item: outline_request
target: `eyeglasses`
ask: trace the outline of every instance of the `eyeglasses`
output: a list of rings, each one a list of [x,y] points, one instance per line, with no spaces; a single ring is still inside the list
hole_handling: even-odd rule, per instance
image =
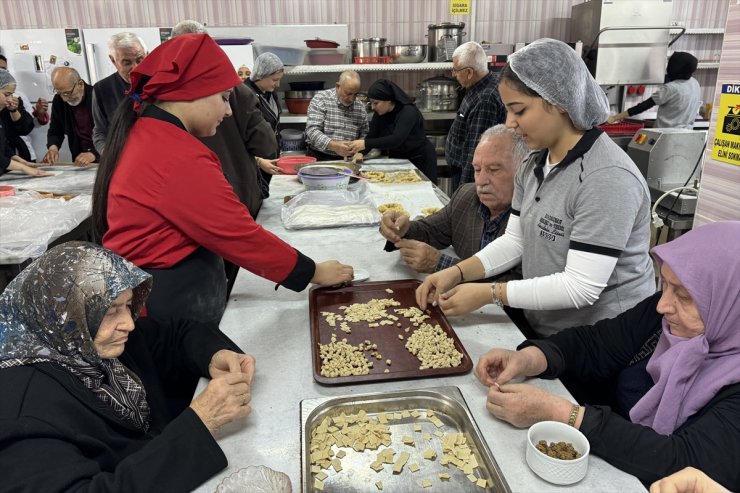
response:
[[[472,71],[472,67],[464,67],[458,68],[452,67],[451,72],[454,74],[452,75],[459,73],[459,72],[467,69],[471,69]]]
[[[67,91],[61,91],[55,90],[54,93],[59,95],[64,98],[68,98],[73,96],[79,84],[80,80],[78,80],[74,85],[72,89]]]

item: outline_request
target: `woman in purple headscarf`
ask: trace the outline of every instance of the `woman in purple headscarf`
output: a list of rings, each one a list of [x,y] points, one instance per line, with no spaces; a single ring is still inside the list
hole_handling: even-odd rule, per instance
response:
[[[514,351],[494,349],[482,356],[476,367],[476,377],[488,387],[487,408],[497,417],[522,428],[543,420],[561,421],[579,428],[589,440],[592,452],[647,484],[688,466],[700,469],[732,491],[740,490],[740,323],[740,258],[737,251],[740,240],[740,221],[727,221],[702,226],[669,243],[653,248],[653,255],[661,276],[662,290],[613,319],[603,320],[591,326],[571,328],[545,339],[526,341]],[[584,399],[588,404],[578,405],[527,384],[509,383],[512,379],[531,376],[543,378],[576,377],[610,391],[611,395]]]

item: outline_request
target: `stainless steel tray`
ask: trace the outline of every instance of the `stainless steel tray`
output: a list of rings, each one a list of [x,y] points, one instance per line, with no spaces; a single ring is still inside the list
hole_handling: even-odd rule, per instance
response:
[[[342,414],[355,414],[364,409],[368,416],[375,417],[382,412],[420,411],[422,415],[429,409],[444,423],[439,429],[430,421],[413,417],[388,421],[391,431],[392,442],[391,446],[396,452],[407,451],[412,455],[401,474],[394,474],[387,468],[379,472],[372,471],[370,464],[384,447],[359,453],[350,448],[342,448],[347,454],[341,459],[342,469],[338,474],[333,469],[323,470],[328,476],[323,482],[325,492],[357,493],[379,491],[374,484],[380,479],[383,483],[383,492],[483,492],[512,493],[481,434],[459,389],[453,386],[413,390],[309,399],[301,401],[301,455],[302,491],[306,493],[320,491],[314,488],[314,476],[311,472],[310,453],[310,443],[311,431],[327,417],[333,417]],[[471,482],[463,472],[452,465],[446,466],[441,465],[442,449],[441,439],[433,434],[434,430],[446,433],[463,433],[479,464],[475,475],[487,479],[488,487],[482,488]],[[423,432],[431,433],[431,440],[421,443],[420,434],[414,431],[414,424],[421,424]],[[437,452],[437,459],[431,462],[421,456],[428,447]],[[417,443],[414,447],[403,444],[403,436],[413,436]],[[408,464],[414,462],[422,468],[414,474],[408,469]],[[451,478],[447,481],[441,481],[437,474],[447,472]],[[423,488],[420,482],[428,478],[432,483],[431,487]],[[334,445],[335,452],[339,449]]]

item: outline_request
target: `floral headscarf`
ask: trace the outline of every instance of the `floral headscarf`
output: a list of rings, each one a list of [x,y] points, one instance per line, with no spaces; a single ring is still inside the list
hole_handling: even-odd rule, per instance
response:
[[[23,270],[7,287],[0,297],[0,369],[43,362],[57,363],[81,380],[97,397],[113,408],[118,415],[142,429],[148,429],[149,409],[144,388],[138,378],[117,359],[102,359],[94,347],[93,340],[104,316],[115,299],[128,289],[133,289],[132,312],[134,316],[139,313],[151,289],[151,276],[124,259],[97,245],[81,242],[69,242],[51,249]]]

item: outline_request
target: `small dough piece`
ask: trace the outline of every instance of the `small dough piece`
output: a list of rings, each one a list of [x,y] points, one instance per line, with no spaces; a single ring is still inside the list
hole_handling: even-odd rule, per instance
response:
[[[324,472],[322,471],[315,475],[315,478],[321,481],[324,481],[328,475]]]
[[[379,490],[383,490],[383,485],[382,481],[377,481],[375,484],[376,488]]]
[[[314,482],[313,488],[316,490],[323,491],[324,489],[324,485],[322,481],[316,480]]]
[[[428,488],[432,486],[431,480],[425,479],[423,480],[422,481],[421,486],[424,488]]]
[[[420,466],[419,465],[415,463],[411,463],[408,467],[411,472],[413,473],[417,472],[420,468]]]
[[[483,478],[481,478],[476,481],[476,484],[478,487],[485,488],[487,487],[487,480]]]

